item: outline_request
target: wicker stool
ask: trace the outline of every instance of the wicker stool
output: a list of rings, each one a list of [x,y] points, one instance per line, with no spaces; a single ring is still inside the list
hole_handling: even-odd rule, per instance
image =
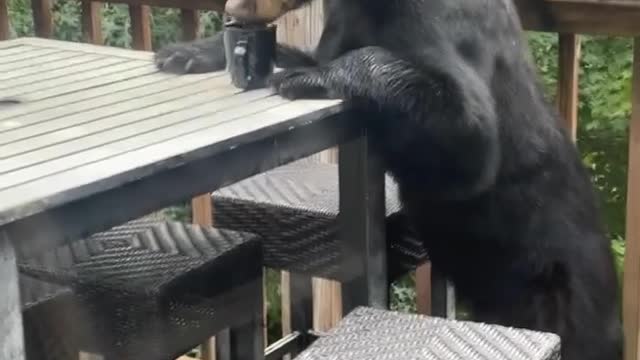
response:
[[[312,163],[305,159],[260,174],[221,189],[213,193],[216,227],[236,230],[243,230],[260,235],[264,242],[265,266],[339,281],[338,275],[341,257],[341,249],[337,233],[338,226],[339,200],[338,165]],[[389,279],[393,280],[407,273],[429,259],[422,243],[401,228],[387,224]],[[445,316],[451,305],[451,292],[443,278],[434,276],[432,280],[432,307],[438,315]],[[391,178],[386,178],[386,209],[389,220],[400,208],[397,186]]]
[[[222,330],[230,328],[233,359],[254,360],[263,357],[262,308],[262,245],[257,235],[201,227],[187,224],[142,219],[75,242],[37,257],[20,261],[22,296],[24,306],[25,338],[28,359],[77,359],[79,351],[101,355],[105,359],[143,359],[154,360],[175,359]],[[243,338],[241,342],[233,341],[237,337]]]
[[[340,324],[325,336],[320,338],[298,356],[295,360],[406,360],[410,359],[431,360],[560,360],[560,339],[558,335],[484,324],[451,320],[365,308],[357,308],[342,320]]]

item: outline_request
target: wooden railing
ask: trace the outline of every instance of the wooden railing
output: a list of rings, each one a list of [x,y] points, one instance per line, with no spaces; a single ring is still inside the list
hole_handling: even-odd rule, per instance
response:
[[[632,112],[630,127],[627,209],[626,249],[623,304],[625,337],[625,360],[640,360],[640,344],[638,338],[640,334],[640,0],[514,0],[524,26],[528,30],[559,33],[559,68],[557,102],[559,111],[575,140],[578,121],[578,75],[580,55],[580,34],[603,34],[635,37],[634,47]],[[197,37],[198,21],[197,10],[211,10],[220,11],[219,1],[205,0],[116,0],[112,2],[129,4],[132,26],[133,48],[150,51],[152,45],[149,18],[149,6],[168,7],[182,9],[182,23],[185,40]],[[322,25],[322,7],[317,0],[311,7],[293,12],[280,20],[278,37],[280,41],[309,48],[318,40]],[[314,287],[314,324],[317,330],[324,330],[333,325],[341,317],[339,284],[316,280]],[[82,0],[82,21],[84,41],[98,44],[102,43],[99,13],[100,2]],[[36,35],[43,37],[52,37],[52,21],[50,0],[32,0]],[[417,271],[420,312],[428,312],[429,291],[428,287],[429,269],[428,264]],[[283,273],[283,332],[286,336],[291,330],[289,274]],[[203,223],[209,222],[211,212],[209,195],[204,196],[193,200],[194,220]],[[0,0],[0,40],[10,37],[7,9],[7,0]],[[335,152],[327,152],[321,158],[330,161],[335,159]]]
[[[181,16],[182,28],[185,40],[196,39],[198,29],[198,10],[206,10],[221,11],[222,9],[218,2],[203,0],[116,0],[109,3],[120,3],[128,5],[131,22],[132,47],[139,50],[152,50],[152,42],[150,16],[150,6],[176,8],[181,10]],[[82,0],[82,17],[81,21],[84,41],[89,43],[102,44],[101,21],[99,10],[103,3],[94,1]],[[53,34],[53,19],[51,9],[51,0],[31,0],[34,22],[34,29],[37,36],[47,38],[51,38]],[[9,39],[9,20],[7,6],[8,0],[0,0],[0,40]]]
[[[628,182],[626,219],[626,246],[623,287],[623,315],[625,338],[625,360],[640,360],[640,354],[640,165],[640,1],[634,0],[543,0],[515,0],[525,29],[559,33],[559,59],[558,96],[557,101],[559,110],[571,132],[575,135],[577,124],[578,91],[577,87],[580,52],[580,40],[577,34],[596,34],[634,37],[632,92],[632,109],[629,132]]]

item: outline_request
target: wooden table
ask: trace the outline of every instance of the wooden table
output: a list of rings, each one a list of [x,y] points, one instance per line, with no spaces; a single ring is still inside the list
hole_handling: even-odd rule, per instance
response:
[[[336,145],[340,145],[341,230],[345,239],[344,279],[348,279],[343,296],[345,313],[356,305],[387,306],[386,263],[383,222],[384,216],[383,170],[370,155],[366,132],[360,119],[350,118],[339,101],[287,101],[265,89],[243,92],[231,86],[226,72],[178,76],[158,72],[152,63],[152,53],[41,39],[24,38],[0,43],[0,359],[24,359],[16,257],[29,256],[136,218],[165,207]],[[21,100],[19,104],[3,101],[9,98]]]

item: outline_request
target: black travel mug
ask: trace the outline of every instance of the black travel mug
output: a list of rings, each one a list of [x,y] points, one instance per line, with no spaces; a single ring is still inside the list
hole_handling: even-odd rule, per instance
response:
[[[227,61],[227,70],[230,74],[233,85],[241,89],[250,90],[265,87],[267,80],[274,70],[276,53],[276,26],[273,24],[245,24],[232,21],[225,24],[224,31],[224,35],[225,53]]]

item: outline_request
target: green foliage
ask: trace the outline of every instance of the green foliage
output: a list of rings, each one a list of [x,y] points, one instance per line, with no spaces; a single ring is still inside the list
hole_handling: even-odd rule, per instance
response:
[[[630,39],[622,38],[584,36],[583,41],[580,80],[580,95],[578,145],[585,163],[591,171],[593,180],[601,198],[606,223],[609,229],[618,272],[622,275],[622,260],[624,256],[625,204],[627,167],[628,121],[630,114],[632,43]],[[528,33],[528,37],[533,61],[537,66],[548,99],[552,100],[556,94],[558,41],[556,34]],[[106,4],[102,11],[102,29],[105,46],[131,47],[130,22],[127,7],[122,5]],[[62,40],[79,41],[81,37],[79,4],[77,0],[56,0],[54,7],[55,37]],[[155,48],[182,39],[179,10],[154,8],[152,14],[153,43]],[[269,327],[269,336],[272,341],[280,335],[280,299],[279,274],[270,270],[267,275],[267,288]],[[33,35],[33,24],[29,0],[9,0],[9,11],[15,36]],[[408,276],[393,284],[390,295],[393,309],[411,312],[415,311],[414,276]],[[201,12],[200,33],[206,36],[219,31],[221,24],[220,15],[210,12]],[[185,205],[168,209],[168,214],[177,219],[190,219],[189,207]]]
[[[130,48],[132,43],[131,30],[131,24],[127,5],[113,4],[104,4],[101,12],[102,16],[101,22],[104,44],[111,46]],[[53,5],[54,37],[61,40],[72,41],[81,41],[82,37],[80,10],[80,2],[76,0],[56,0]],[[152,8],[151,21],[154,49],[179,40],[183,37],[180,22],[180,9]],[[28,0],[9,0],[9,13],[15,36],[33,36],[34,32],[33,27],[32,11]],[[200,35],[207,36],[219,31],[221,27],[221,17],[216,13],[209,11],[200,11]]]
[[[625,203],[627,183],[628,135],[628,121],[630,117],[632,46],[632,39],[624,38],[583,36],[582,41],[582,51],[579,89],[580,91],[578,145],[585,163],[591,171],[593,181],[600,195],[606,223],[612,238],[623,238],[625,227]],[[558,68],[557,61],[558,47],[557,36],[551,34],[531,33],[529,37],[533,56],[549,98],[555,96]]]

